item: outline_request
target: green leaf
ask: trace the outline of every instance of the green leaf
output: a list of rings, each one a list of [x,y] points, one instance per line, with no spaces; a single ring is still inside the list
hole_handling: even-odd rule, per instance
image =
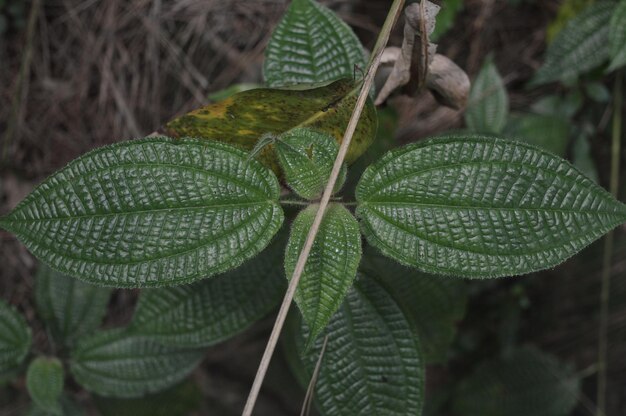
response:
[[[275,29],[265,52],[264,77],[267,84],[271,87],[277,87],[296,84],[310,84],[329,81],[344,77],[354,77],[355,64],[365,69],[364,51],[358,39],[351,29],[337,16],[332,11],[312,0],[293,0],[286,14]]]
[[[262,253],[238,268],[223,275],[191,285],[171,288],[145,289],[140,296],[138,305],[131,324],[131,329],[134,333],[146,336],[164,345],[185,348],[205,347],[227,339],[244,330],[271,311],[280,301],[285,290],[285,282],[282,263],[287,233],[281,232],[276,240]]]
[[[331,136],[309,129],[294,129],[280,138],[276,143],[276,150],[281,167],[288,185],[302,198],[312,200],[320,197],[330,176],[339,148]],[[344,163],[335,187],[335,192],[342,188],[346,175],[346,167]]]
[[[199,364],[203,356],[203,350],[180,349],[163,346],[146,337],[128,333],[124,327],[112,330],[99,332],[88,338],[81,340],[71,359],[71,371],[78,383],[88,390],[100,395],[124,398],[138,397],[166,389],[180,382]]]
[[[85,414],[82,408],[75,402],[66,396],[62,394],[59,400],[61,412],[62,416],[82,416]],[[29,408],[28,416],[52,416],[56,413],[52,413],[49,409],[43,408],[34,403],[30,409]]]
[[[4,375],[8,376],[20,366],[28,353],[29,352],[32,340],[31,331],[22,315],[18,313],[15,309],[0,299],[0,382]]]
[[[488,137],[459,135],[429,140],[392,151],[365,172],[357,188],[358,214],[367,240],[386,255],[402,263],[432,273],[474,278],[484,278],[523,274],[556,266],[608,231],[626,220],[626,207],[564,160],[530,145]]]
[[[555,81],[568,81],[599,66],[605,62],[609,56],[609,23],[616,4],[609,1],[601,1],[593,4],[567,23],[564,29],[560,31],[548,48],[544,64],[535,75],[530,85],[535,86]]]
[[[506,127],[505,134],[509,137],[540,147],[564,158],[568,146],[571,122],[566,118],[559,116],[528,114],[512,116]]]
[[[591,154],[591,148],[587,134],[579,134],[574,140],[572,151],[572,157],[573,163],[578,169],[595,183],[599,183],[599,179],[596,165]]]
[[[56,415],[63,415],[60,402],[60,398],[63,391],[64,379],[64,373],[62,363],[56,358],[38,357],[30,363],[26,377],[26,386],[30,396],[37,406],[48,411],[50,413]]]
[[[140,398],[130,399],[124,399],[95,396],[96,405],[102,416],[186,416],[198,414],[197,410],[203,401],[202,393],[197,385],[189,380],[174,387],[156,394]]]
[[[614,10],[611,19],[609,29],[610,57],[611,61],[608,71],[612,71],[626,65],[626,0],[620,0]]]
[[[12,232],[39,258],[53,268],[74,277],[102,285],[122,287],[147,287],[189,283],[232,269],[261,251],[280,227],[284,216],[278,202],[280,188],[276,177],[256,161],[247,161],[245,152],[222,143],[187,139],[147,138],[104,147],[82,156],[46,180],[6,217],[0,219],[0,226]]]
[[[506,356],[481,364],[470,377],[461,382],[453,402],[454,415],[461,416],[562,416],[570,415],[577,403],[579,391],[579,381],[573,376],[572,372],[552,357],[532,348],[521,348]]]
[[[402,312],[387,292],[373,280],[365,278],[359,280],[349,292],[344,303],[333,317],[327,328],[328,341],[316,386],[315,401],[321,414],[330,416],[389,415],[420,415],[423,401],[424,383],[424,365],[418,340]],[[315,343],[313,348],[307,352],[304,347],[309,330],[304,323],[302,328],[289,335],[294,337],[308,377],[310,378],[321,351],[323,342],[322,336]]]
[[[416,330],[421,343],[424,357],[427,364],[444,363],[448,357],[448,351],[454,339],[457,323],[464,317],[467,301],[467,294],[465,282],[459,279],[443,278],[422,273],[414,269],[407,268],[383,256],[369,246],[365,251],[360,268],[360,273],[377,280],[388,291],[405,314],[408,320]]]
[[[325,213],[294,297],[297,304],[311,330],[310,342],[314,341],[326,326],[343,301],[355,278],[361,255],[361,236],[357,221],[347,209],[339,204],[330,204]],[[299,214],[293,224],[285,255],[285,271],[287,278],[291,279],[299,256],[301,252],[319,206],[317,204],[308,207]]]
[[[446,0],[442,5],[441,11],[437,14],[435,30],[430,37],[431,41],[435,42],[452,28],[456,20],[457,16],[463,8],[463,0]]]
[[[509,109],[509,101],[507,92],[502,79],[492,59],[488,58],[484,63],[479,73],[473,83],[470,93],[469,103],[465,115],[465,120],[468,127],[475,132],[486,133],[500,133],[503,129],[507,120]]]
[[[310,128],[333,136],[338,143],[342,142],[345,131],[357,99],[359,84],[351,79],[342,79],[320,87],[296,87],[289,89],[256,89],[238,93],[223,101],[205,106],[177,118],[166,124],[165,130],[168,135],[175,137],[187,136],[222,141],[251,151],[260,139],[269,135],[278,137],[291,130],[302,127]],[[358,158],[371,144],[376,134],[377,126],[376,110],[372,101],[368,100],[347,154],[345,161],[349,164]],[[273,146],[266,146],[259,155],[259,160],[278,174],[280,171]]]
[[[77,339],[93,331],[99,327],[105,314],[112,290],[100,287],[80,281],[53,270],[44,264],[40,264],[36,278],[35,296],[38,313],[45,322],[55,338],[64,345],[68,347],[74,345]]]

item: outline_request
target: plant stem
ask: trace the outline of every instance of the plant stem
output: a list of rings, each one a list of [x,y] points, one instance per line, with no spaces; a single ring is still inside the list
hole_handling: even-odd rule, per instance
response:
[[[329,202],[348,149],[367,100],[373,81],[381,60],[383,51],[389,39],[391,31],[402,11],[405,0],[394,0],[378,38],[368,65],[367,72],[354,109],[346,130],[330,176],[322,197],[319,207],[308,235],[295,267],[290,283],[282,303],[273,329],[262,358],[252,387],[242,414],[244,416],[251,416],[255,404],[262,384],[295,293],[298,284],[321,223],[324,214]]]
[[[614,240],[614,234],[611,230],[605,239],[600,300],[600,317],[598,347],[598,366],[597,405],[596,416],[606,416],[607,366],[609,317],[612,259]],[[613,114],[612,135],[610,191],[616,198],[618,193],[621,149],[622,111],[622,71],[617,71],[615,80]]]
[[[311,204],[311,202],[310,201],[298,200],[280,200],[279,202],[282,204],[286,205],[299,206],[307,206]]]

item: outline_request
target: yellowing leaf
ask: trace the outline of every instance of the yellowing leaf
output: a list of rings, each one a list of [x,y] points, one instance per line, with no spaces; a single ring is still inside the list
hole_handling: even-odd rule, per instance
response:
[[[238,93],[220,102],[202,107],[173,120],[166,124],[165,130],[168,135],[175,137],[187,136],[212,139],[251,149],[262,136],[268,134],[278,136],[295,128],[306,127],[332,135],[340,144],[357,98],[358,84],[350,79],[342,79],[321,87],[305,89],[300,88],[282,89],[261,88]],[[368,101],[359,123],[346,158],[347,163],[353,162],[368,148],[376,134],[377,126],[376,110],[372,102]],[[272,144],[263,149],[259,156],[262,162],[278,173],[279,168]]]

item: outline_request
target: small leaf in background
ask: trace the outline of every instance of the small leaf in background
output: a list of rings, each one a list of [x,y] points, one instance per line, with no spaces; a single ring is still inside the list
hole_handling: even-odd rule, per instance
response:
[[[339,144],[343,140],[343,136],[357,99],[358,84],[351,78],[336,81],[324,86],[312,88],[301,87],[286,89],[257,89],[239,93],[219,103],[211,104],[176,118],[165,125],[165,130],[168,135],[176,137],[188,136],[220,141],[232,144],[247,150],[253,149],[260,138],[268,134],[279,136],[295,128],[302,127],[311,128],[332,135]],[[371,100],[367,101],[345,160],[349,164],[355,160],[368,148],[376,134],[377,126],[376,110]],[[268,146],[259,154],[259,159],[276,173],[281,172],[272,146]]]
[[[599,82],[585,82],[584,85],[586,95],[594,101],[600,103],[608,103],[611,99],[611,94],[609,90],[603,83]]]
[[[203,350],[165,347],[144,336],[138,336],[128,332],[123,328],[99,332],[81,341],[71,357],[71,371],[77,382],[88,390],[102,396],[125,398],[134,398],[161,391],[177,384],[190,374],[203,358]]]
[[[99,327],[105,314],[112,290],[83,282],[55,271],[44,264],[40,264],[36,278],[35,291],[35,296],[38,313],[44,321],[55,339],[62,344],[69,347],[74,345],[77,339],[93,331]]]
[[[351,213],[340,204],[330,204],[326,211],[295,294],[295,300],[305,320],[311,329],[310,342],[314,341],[323,330],[344,299],[355,278],[361,255],[361,236],[358,223]],[[313,205],[302,211],[294,221],[285,255],[285,272],[290,280],[319,206]]]
[[[132,399],[124,399],[95,396],[96,406],[103,416],[185,416],[194,415],[203,401],[202,393],[199,387],[193,381],[189,380],[167,390],[140,398]]]
[[[365,68],[364,52],[359,40],[349,26],[344,23],[335,13],[313,0],[293,0],[284,17],[275,29],[265,52],[264,77],[268,87],[279,87],[297,84],[310,84],[335,80],[344,77],[353,77],[355,65],[361,68]]]
[[[7,216],[0,218],[0,226],[12,232],[41,260],[61,272],[96,284],[121,287],[145,287],[183,284],[206,278],[233,268],[259,253],[269,242],[283,221],[283,213],[278,202],[280,188],[276,176],[254,160],[248,161],[246,152],[222,143],[188,139],[149,138],[125,142],[97,149],[77,159],[44,181]]]
[[[344,302],[327,327],[328,341],[316,385],[315,404],[323,416],[421,415],[424,391],[424,364],[419,341],[401,310],[388,293],[375,281],[365,277],[358,280],[348,294]],[[311,350],[305,350],[305,341],[309,336],[308,329],[304,323],[301,328],[296,327],[298,319],[292,319],[287,336],[294,340],[297,353],[289,357],[296,373],[306,374],[306,378],[310,379],[323,346],[323,337],[319,337]]]
[[[567,118],[557,116],[530,114],[516,114],[510,118],[504,133],[507,137],[514,139],[540,147],[564,158],[568,146],[571,123]]]
[[[597,0],[561,0],[556,17],[553,22],[548,25],[547,30],[547,40],[548,44],[552,43],[557,34],[566,26],[568,22],[596,1]],[[517,0],[518,4],[519,3],[525,0]]]
[[[548,48],[544,64],[537,72],[531,82],[532,87],[555,81],[569,81],[588,71],[597,67],[604,63],[609,56],[609,23],[616,4],[609,1],[601,1],[591,5],[570,21],[558,34]]]
[[[616,226],[626,221],[626,207],[564,160],[552,154],[518,142],[471,135],[459,135],[433,139],[391,151],[364,173],[357,189],[357,214],[368,242],[399,262],[432,273],[471,278],[501,277],[528,273],[556,266]]]
[[[61,395],[59,399],[61,414],[64,416],[84,416],[85,414],[84,410],[80,406],[80,405],[65,395]],[[44,409],[34,403],[33,404],[26,415],[31,416],[53,416],[56,415],[49,410],[51,409]]]
[[[64,373],[62,363],[56,358],[38,357],[30,363],[26,377],[26,386],[31,398],[39,408],[44,409],[48,412],[55,415],[63,415],[60,398],[63,391],[64,381]]]
[[[404,312],[408,320],[417,331],[422,347],[425,363],[430,364],[445,363],[448,357],[448,351],[454,339],[456,332],[456,324],[464,317],[467,301],[467,293],[465,283],[462,279],[446,278],[425,274],[414,269],[407,268],[390,259],[385,257],[369,246],[364,252],[360,273],[378,281],[389,293]]]
[[[583,134],[579,134],[574,140],[572,152],[572,160],[574,165],[584,174],[595,183],[599,183],[598,170],[591,154],[591,147],[587,135]]]
[[[578,400],[579,390],[579,381],[572,372],[554,358],[533,348],[521,348],[501,358],[482,363],[466,380],[462,381],[457,390],[453,402],[454,416],[566,416],[571,414]]]
[[[608,70],[611,71],[617,69],[626,65],[626,0],[620,0],[616,6],[610,21],[609,39],[610,47],[610,58],[611,62]]]
[[[15,309],[0,299],[0,382],[7,378],[11,377],[13,372],[19,368],[29,351],[31,346],[32,338],[31,331],[22,315],[18,313]]]
[[[576,91],[571,91],[571,92],[562,97],[558,95],[547,95],[541,98],[532,104],[530,108],[533,113],[546,116],[556,116],[564,118],[571,118],[582,108],[584,96],[580,92]]]
[[[282,262],[287,238],[286,229],[263,252],[236,269],[225,274],[192,285],[169,288],[147,289],[142,291],[131,325],[131,331],[136,334],[146,336],[163,345],[184,348],[196,348],[209,346],[229,338],[242,331],[267,314],[279,304],[286,288]]]
[[[339,148],[331,136],[309,129],[299,128],[282,135],[275,145],[278,158],[287,183],[294,192],[305,199],[312,200],[320,197],[329,179]],[[346,167],[344,163],[335,187],[335,192],[342,188],[346,175]]]
[[[457,16],[463,8],[463,0],[446,0],[442,5],[441,10],[438,15],[434,32],[430,36],[431,41],[435,42],[453,27]]]
[[[500,133],[503,129],[507,120],[509,109],[509,98],[503,81],[492,59],[488,58],[484,63],[480,71],[472,85],[469,101],[465,115],[465,120],[468,128],[475,132],[484,133]]]

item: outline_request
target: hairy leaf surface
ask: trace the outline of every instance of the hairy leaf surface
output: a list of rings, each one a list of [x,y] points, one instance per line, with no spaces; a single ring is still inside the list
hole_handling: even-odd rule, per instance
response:
[[[343,301],[355,278],[361,255],[361,235],[357,221],[347,209],[339,204],[330,204],[325,213],[296,292],[294,299],[311,330],[310,341],[314,340],[324,329]],[[293,223],[291,234],[285,255],[285,271],[287,278],[291,279],[299,256],[301,252],[319,206],[312,205],[301,212]]]
[[[112,290],[83,282],[53,270],[44,264],[40,264],[36,279],[35,296],[38,313],[45,322],[53,335],[57,340],[67,346],[73,346],[78,338],[93,331],[99,327],[106,312],[107,306]]]
[[[321,414],[330,416],[409,415],[421,415],[424,384],[424,365],[418,340],[405,316],[387,292],[373,280],[365,278],[356,282],[341,307],[333,317],[327,328],[328,342],[316,385],[315,400]],[[323,337],[319,337],[308,352],[304,350],[305,340],[308,336],[308,329],[304,323],[298,334],[297,328],[290,336],[295,336],[296,347],[303,361],[292,363],[297,366],[301,364],[310,379],[322,348]]]
[[[456,333],[456,324],[464,317],[467,301],[466,283],[461,279],[445,278],[426,274],[411,268],[407,268],[380,254],[370,246],[365,250],[359,272],[379,282],[389,293],[404,312],[408,320],[416,330],[420,340],[425,361],[429,364],[445,362],[448,357],[448,351]]]
[[[570,415],[577,403],[579,392],[579,382],[569,369],[552,357],[532,348],[521,348],[504,357],[483,363],[466,380],[462,381],[454,397],[453,405],[454,415],[473,416],[561,416]]]
[[[32,339],[31,332],[24,318],[12,307],[0,299],[0,381],[4,378],[3,374],[13,372],[22,363],[29,351]]]
[[[557,34],[553,42],[549,45],[544,64],[535,75],[531,83],[533,85],[539,85],[555,81],[568,81],[604,63],[609,58],[609,23],[615,7],[615,3],[608,1],[601,1],[593,4],[567,23],[565,27]]]
[[[103,396],[126,398],[140,397],[146,394],[161,391],[176,384],[185,378],[200,363],[204,351],[192,349],[181,349],[162,346],[147,337],[130,334],[123,328],[117,329],[99,332],[89,338],[82,340],[73,354],[71,362],[71,371],[78,383],[88,390]]]
[[[509,111],[509,98],[503,81],[492,59],[488,58],[474,81],[470,93],[469,104],[465,114],[465,119],[469,128],[475,132],[482,133],[500,133],[503,129],[506,123]]]
[[[295,129],[282,136],[276,143],[276,149],[279,161],[287,183],[291,189],[303,198],[311,200],[320,197],[329,179],[339,148],[336,142],[328,135],[310,129]],[[347,169],[344,164],[335,186],[335,192],[340,189],[345,181]]]
[[[248,159],[245,152],[222,143],[186,139],[148,138],[103,147],[80,157],[42,183],[6,217],[0,219],[0,226],[14,233],[39,258],[53,268],[74,277],[102,285],[122,287],[138,287],[172,285],[192,282],[234,268],[261,251],[280,227],[284,215],[278,203],[279,185],[275,176],[258,162]]]
[[[568,163],[552,154],[522,143],[478,136],[449,136],[407,146],[390,152],[365,172],[357,189],[357,214],[361,219],[362,228],[369,242],[385,254],[404,264],[417,267],[428,272],[474,278],[498,277],[528,273],[557,265],[605,233],[626,220],[626,207]]]
[[[223,275],[191,285],[172,288],[146,289],[142,292],[131,326],[133,333],[147,336],[161,344],[186,348],[205,347],[227,339],[242,331],[272,310],[280,301],[285,290],[285,282],[282,264],[287,232],[280,232],[280,236],[264,251],[238,268]]]
[[[270,88],[296,84],[310,84],[329,81],[344,77],[353,77],[355,65],[365,69],[364,51],[354,32],[338,17],[330,10],[313,0],[294,0],[283,18],[274,31],[265,53],[264,77]]]
[[[311,128],[333,136],[340,144],[357,99],[358,85],[351,79],[342,79],[324,86],[313,88],[307,87],[287,89],[270,89],[266,88],[244,91],[218,103],[208,105],[179,117],[166,124],[165,130],[168,135],[176,137],[187,136],[222,141],[248,150],[253,149],[259,140],[266,135],[278,136],[295,128],[302,127]],[[376,110],[372,102],[368,100],[346,157],[346,162],[351,163],[356,159],[368,148],[376,134],[377,124]],[[276,173],[280,172],[273,145],[264,148],[258,158]]]
[[[610,62],[609,70],[614,70],[626,65],[626,0],[621,0],[617,5],[611,17],[609,34],[610,54],[611,64]]]
[[[63,415],[60,398],[63,391],[64,381],[64,373],[62,363],[56,358],[38,357],[30,363],[26,377],[26,386],[30,396],[37,406],[42,409],[46,409],[51,415]]]

